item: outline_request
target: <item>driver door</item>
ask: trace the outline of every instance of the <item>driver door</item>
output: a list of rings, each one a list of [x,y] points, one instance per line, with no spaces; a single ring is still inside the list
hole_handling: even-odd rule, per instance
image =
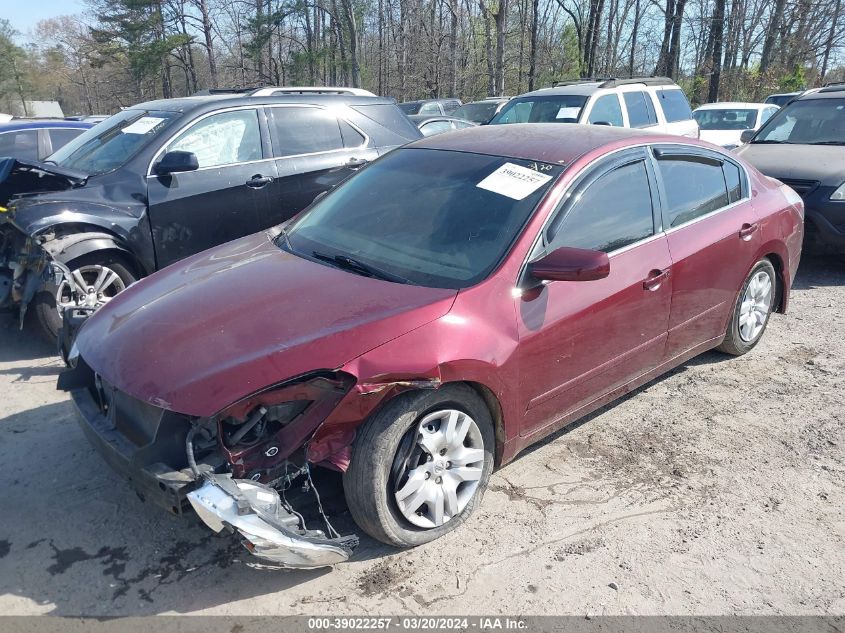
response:
[[[180,133],[162,150],[159,158],[168,151],[179,150],[191,152],[197,156],[199,168],[193,171],[163,175],[150,174],[147,178],[150,219],[158,269],[195,253],[266,228],[272,224],[268,221],[271,186],[276,176],[275,162],[265,154],[258,109],[248,108],[216,113],[202,118]]]
[[[671,261],[665,235],[661,228],[656,184],[644,150],[639,149],[619,154],[586,175],[549,222],[531,260],[564,246],[606,251],[610,261],[610,276],[596,281],[553,281],[524,292],[516,301],[519,341],[520,390],[525,417],[521,435],[543,434],[569,414],[575,414],[604,395],[658,365],[663,358],[669,320],[671,292]]]

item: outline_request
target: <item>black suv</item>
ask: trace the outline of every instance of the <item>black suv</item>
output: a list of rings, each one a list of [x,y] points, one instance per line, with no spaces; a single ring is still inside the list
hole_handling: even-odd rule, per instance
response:
[[[845,85],[836,85],[806,92],[781,109],[757,132],[745,131],[741,140],[747,143],[735,151],[767,175],[773,177],[792,187],[805,202],[807,245],[810,249],[845,253]]]
[[[30,300],[47,335],[56,336],[63,311],[68,308],[96,309],[137,279],[202,250],[278,224],[288,219],[369,161],[422,135],[389,98],[336,95],[291,95],[258,97],[228,94],[155,101],[128,108],[91,129],[41,163],[10,159],[0,160],[0,308],[20,306],[21,323]]]

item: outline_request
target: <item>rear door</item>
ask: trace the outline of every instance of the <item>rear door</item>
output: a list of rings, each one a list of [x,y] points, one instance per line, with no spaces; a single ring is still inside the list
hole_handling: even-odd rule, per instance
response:
[[[676,135],[698,138],[699,134],[699,127],[693,118],[691,109],[688,101],[681,88],[671,88],[667,89],[656,89],[649,92],[656,102],[655,107],[663,119],[659,127],[660,131]]]
[[[658,125],[658,120],[653,101],[649,94],[643,90],[625,90],[621,94],[625,105],[630,128],[647,129]]]
[[[378,154],[363,131],[332,110],[314,105],[280,105],[267,108],[267,113],[277,178],[269,189],[271,197],[270,212],[270,225],[285,221],[309,205],[315,197],[340,183],[368,162],[377,158]]]
[[[644,149],[637,149],[612,157],[587,173],[558,212],[551,218],[530,260],[564,246],[601,250],[609,253],[610,273],[606,279],[584,282],[551,281],[515,299],[519,332],[520,390],[526,415],[521,434],[531,436],[659,364],[663,357],[669,317],[672,281],[669,249],[659,224],[660,216],[653,208],[658,197],[653,172]]]
[[[147,176],[150,220],[159,268],[216,245],[253,233],[270,226],[268,216],[270,186],[276,177],[274,161],[265,154],[258,109],[253,108],[238,108],[203,116],[178,133],[158,154],[154,162],[168,151],[179,150],[193,152],[198,158],[199,170],[160,176],[153,173]]]
[[[666,145],[653,148],[664,211],[663,221],[673,264],[673,289],[667,352],[671,358],[698,346],[710,342],[724,334],[728,317],[740,288],[760,246],[761,232],[750,199],[747,177],[740,166],[717,153],[703,149],[679,145]]]

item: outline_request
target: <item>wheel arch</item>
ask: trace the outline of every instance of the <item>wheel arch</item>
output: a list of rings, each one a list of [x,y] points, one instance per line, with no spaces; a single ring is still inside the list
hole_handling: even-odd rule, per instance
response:
[[[785,313],[788,302],[788,295],[787,284],[785,276],[785,270],[783,258],[777,252],[770,252],[762,256],[771,262],[775,270],[776,276],[777,286],[776,290],[774,311],[780,313]]]
[[[132,267],[134,272],[141,276],[149,273],[122,238],[115,234],[103,231],[100,227],[88,225],[75,225],[71,227],[67,226],[55,227],[53,237],[42,242],[42,247],[51,257],[64,264],[93,253],[108,253],[118,255],[127,261]]]

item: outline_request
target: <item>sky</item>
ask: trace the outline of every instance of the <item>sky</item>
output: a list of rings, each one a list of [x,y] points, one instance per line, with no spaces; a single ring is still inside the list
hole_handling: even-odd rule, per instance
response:
[[[37,23],[41,20],[62,15],[71,15],[83,12],[84,5],[82,0],[0,0],[0,17],[9,20],[14,28],[23,34],[34,28]]]

